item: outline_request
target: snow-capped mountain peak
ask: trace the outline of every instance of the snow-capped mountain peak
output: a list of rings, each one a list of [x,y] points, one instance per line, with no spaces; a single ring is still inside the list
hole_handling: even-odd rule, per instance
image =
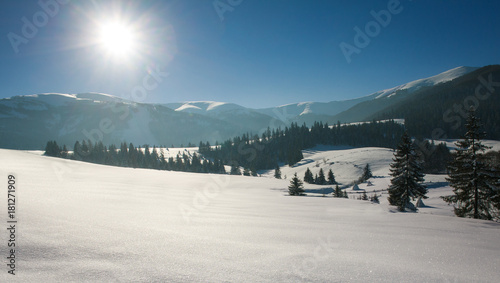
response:
[[[397,91],[402,90],[408,90],[409,92],[413,92],[423,87],[432,86],[450,81],[480,68],[476,67],[470,67],[462,66],[444,72],[437,75],[426,78],[420,79],[401,85],[388,89],[377,92],[369,96],[374,96],[376,99],[393,96]]]

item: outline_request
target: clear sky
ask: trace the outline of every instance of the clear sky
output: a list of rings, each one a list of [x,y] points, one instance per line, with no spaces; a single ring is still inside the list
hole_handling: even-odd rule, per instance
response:
[[[305,101],[329,101],[355,98],[417,79],[434,75],[458,66],[481,66],[500,63],[500,1],[371,0],[367,1],[345,0],[216,0],[128,1],[12,0],[2,2],[0,13],[0,86],[0,98],[21,95],[52,92],[63,93],[100,92],[144,102],[161,103],[206,100],[232,102],[248,107],[261,108]]]

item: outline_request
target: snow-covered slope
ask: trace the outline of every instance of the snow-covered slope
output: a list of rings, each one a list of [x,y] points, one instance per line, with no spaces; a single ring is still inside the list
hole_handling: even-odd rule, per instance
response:
[[[347,110],[336,115],[331,118],[330,122],[340,121],[343,122],[354,122],[371,120],[378,114],[386,113],[383,111],[395,105],[405,105],[413,100],[418,100],[420,95],[425,97],[425,91],[431,91],[433,88],[461,77],[479,69],[475,67],[458,67],[431,77],[417,80],[388,89],[376,92],[366,97],[368,99],[355,105]],[[477,84],[476,79],[472,82],[470,77],[468,83]],[[403,118],[401,116],[389,118]],[[422,89],[422,93],[417,91]],[[423,120],[428,117],[422,117]],[[486,66],[481,69],[486,69]]]
[[[267,127],[272,118],[259,113],[243,113],[239,123],[234,112],[229,114],[219,113],[219,117],[208,117],[204,115],[173,110],[158,104],[137,103],[109,95],[95,93],[73,94],[58,94],[54,93],[23,96],[17,96],[5,99],[0,99],[0,147],[26,149],[42,149],[49,140],[56,140],[60,145],[65,144],[70,147],[78,140],[90,140],[94,142],[102,141],[105,145],[131,142],[137,145],[149,144],[154,145],[163,145],[197,143],[201,140],[213,143],[227,139],[245,132]],[[210,108],[224,108],[224,105],[213,103]]]
[[[330,168],[336,177],[336,181],[344,185],[348,185],[353,181],[357,180],[361,175],[366,164],[370,165],[375,176],[388,176],[388,172],[389,165],[392,161],[393,153],[391,149],[370,147],[368,148],[359,148],[328,146],[319,146],[303,151],[304,159],[291,167],[286,165],[281,168],[282,174],[290,178],[295,172],[302,179],[308,167],[314,175],[319,173],[320,169],[323,169],[325,176]],[[269,172],[265,175],[270,176],[275,172]]]
[[[210,101],[192,101],[194,102],[173,103],[165,104],[165,106],[175,110],[176,111],[203,114],[208,113],[212,114],[221,112],[239,110],[247,110],[247,108],[236,104],[230,103]]]
[[[442,83],[447,82],[479,69],[478,67],[470,67],[462,66],[444,72],[434,76],[417,80],[385,90],[379,91],[369,96],[378,99],[386,97],[390,97],[400,90],[406,90],[410,93],[415,91],[423,87],[433,86]]]
[[[384,204],[378,205],[350,199],[287,196],[288,181],[268,178],[186,173],[111,167],[46,157],[24,151],[0,150],[0,171],[4,172],[6,191],[7,171],[17,175],[16,277],[10,276],[4,263],[0,282],[283,282],[496,282],[500,276],[500,251],[499,224],[491,222],[422,213],[392,213]],[[6,206],[1,205],[0,221],[6,225]],[[1,238],[6,245],[8,235],[4,227]],[[7,204],[6,194],[0,194],[0,203]],[[8,256],[3,248],[3,257]]]
[[[452,69],[431,77],[417,80],[388,89],[375,92],[369,95],[358,98],[340,101],[322,102],[306,102],[294,103],[270,108],[258,109],[250,109],[235,104],[209,101],[205,102],[187,102],[166,104],[166,106],[177,111],[209,115],[217,115],[218,113],[232,111],[255,111],[269,116],[286,124],[293,122],[305,122],[309,123],[315,120],[320,120],[324,121],[328,119],[327,116],[333,116],[345,111],[354,106],[366,101],[383,98],[389,98],[395,95],[399,91],[406,90],[406,94],[411,93],[423,87],[428,87],[447,82],[469,73],[478,69],[477,67],[462,67]]]

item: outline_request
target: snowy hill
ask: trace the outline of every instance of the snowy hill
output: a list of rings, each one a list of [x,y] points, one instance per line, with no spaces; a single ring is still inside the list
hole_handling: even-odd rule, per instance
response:
[[[420,89],[423,87],[427,87],[436,85],[453,80],[457,78],[479,69],[478,67],[467,67],[463,66],[452,69],[431,77],[417,80],[392,88],[380,91],[370,95],[370,97],[375,97],[375,99],[390,97],[395,94],[400,90],[407,90],[408,93],[411,93]]]
[[[11,150],[0,150],[0,171],[14,173],[17,178],[17,216],[16,277],[8,274],[6,265],[0,277],[3,282],[56,282],[111,282],[122,281],[145,282],[444,282],[497,282],[499,277],[500,225],[492,222],[436,215],[432,214],[433,207],[427,213],[394,213],[384,204],[378,205],[363,201],[325,197],[290,197],[286,191],[288,181],[268,178],[186,173],[104,166],[41,156],[37,153]],[[0,202],[7,203],[7,194],[0,194]],[[0,221],[7,223],[7,213],[1,213]],[[379,166],[376,174],[383,174],[383,166]],[[361,164],[366,160],[352,161]],[[2,237],[6,242],[6,232]]]

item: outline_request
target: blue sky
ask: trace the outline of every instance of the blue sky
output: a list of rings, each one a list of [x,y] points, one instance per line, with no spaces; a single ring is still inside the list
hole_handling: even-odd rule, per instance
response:
[[[199,100],[225,101],[256,108],[269,107],[304,101],[329,101],[355,98],[417,79],[434,75],[458,66],[481,66],[500,63],[500,1],[420,1],[402,0],[358,1],[228,0],[120,1],[96,1],[40,0],[49,8],[45,11],[38,1],[4,1],[0,13],[0,63],[0,98],[21,95],[52,92],[65,93],[100,92],[144,102],[162,103]],[[135,50],[120,57],[113,56],[96,42],[100,24],[117,18],[134,32]],[[340,46],[343,42],[358,50],[346,57]],[[370,41],[355,40],[357,26]],[[25,27],[26,20],[36,28],[36,32]],[[380,15],[382,23],[374,18],[372,11]]]

